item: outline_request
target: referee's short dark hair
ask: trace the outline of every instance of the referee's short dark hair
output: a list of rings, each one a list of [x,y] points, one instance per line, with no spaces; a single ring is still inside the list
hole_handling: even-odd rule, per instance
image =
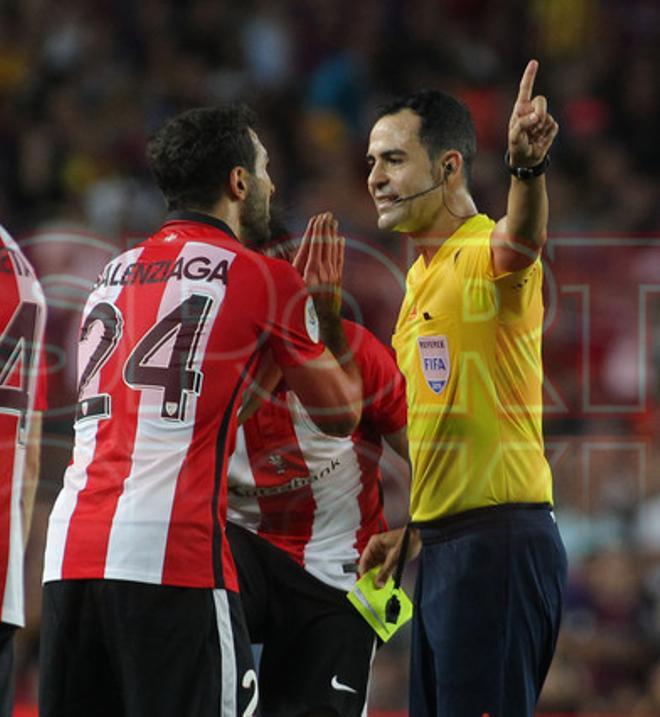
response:
[[[232,169],[237,166],[243,166],[250,172],[255,172],[256,150],[250,131],[256,125],[256,115],[244,104],[232,104],[224,106],[192,109],[172,118],[153,134],[148,142],[147,155],[149,165],[158,185],[165,196],[168,210],[194,209],[209,210],[214,206],[222,194]]]
[[[438,90],[423,90],[399,98],[379,108],[377,119],[409,109],[419,116],[421,121],[419,133],[420,141],[427,151],[431,159],[435,160],[441,152],[449,150],[458,150],[463,158],[466,182],[470,180],[472,165],[477,147],[475,127],[470,113],[465,104],[448,94]]]

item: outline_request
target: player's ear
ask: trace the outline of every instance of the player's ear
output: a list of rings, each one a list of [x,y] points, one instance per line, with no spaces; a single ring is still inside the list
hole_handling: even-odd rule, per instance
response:
[[[244,200],[247,195],[249,183],[248,171],[243,167],[239,165],[232,169],[229,176],[229,185],[230,195],[233,199]]]

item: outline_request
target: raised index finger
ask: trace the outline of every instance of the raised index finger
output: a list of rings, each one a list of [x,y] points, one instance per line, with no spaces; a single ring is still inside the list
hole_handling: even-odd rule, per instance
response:
[[[518,98],[517,99],[518,102],[529,102],[532,97],[533,87],[535,78],[538,68],[538,61],[531,59],[526,67],[520,82]]]

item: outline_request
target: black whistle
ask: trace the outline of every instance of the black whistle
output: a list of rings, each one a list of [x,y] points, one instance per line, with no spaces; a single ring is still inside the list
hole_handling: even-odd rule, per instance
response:
[[[396,624],[398,620],[401,608],[401,605],[397,595],[393,594],[386,604],[385,613],[386,623]]]

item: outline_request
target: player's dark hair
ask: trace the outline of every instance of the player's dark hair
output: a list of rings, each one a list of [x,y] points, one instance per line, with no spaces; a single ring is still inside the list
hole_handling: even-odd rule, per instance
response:
[[[147,149],[148,163],[164,196],[169,210],[191,209],[208,210],[214,206],[222,194],[232,169],[237,166],[245,167],[249,172],[255,172],[256,150],[249,130],[255,127],[256,115],[244,104],[233,104],[219,107],[199,108],[187,111],[169,120],[151,136]]]
[[[442,152],[449,150],[458,150],[463,158],[465,179],[469,182],[473,161],[477,148],[475,127],[469,110],[461,101],[439,90],[422,90],[397,99],[379,108],[377,119],[409,109],[419,116],[421,121],[419,136],[420,141],[427,151],[431,160],[435,160]]]

